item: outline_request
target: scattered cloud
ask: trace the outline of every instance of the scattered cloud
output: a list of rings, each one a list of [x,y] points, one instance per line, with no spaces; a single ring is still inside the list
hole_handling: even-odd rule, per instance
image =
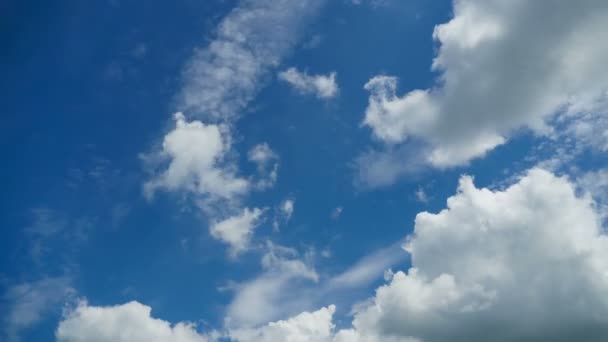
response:
[[[181,190],[200,195],[209,200],[232,200],[248,191],[249,184],[247,180],[236,175],[236,164],[227,158],[227,152],[230,148],[230,139],[222,132],[225,128],[220,125],[210,124],[205,124],[200,121],[187,121],[183,114],[178,112],[174,116],[176,127],[165,136],[160,153],[156,155],[143,156],[150,162],[157,163],[169,163],[164,171],[145,183],[144,190],[147,197],[151,198],[157,189],[165,189],[171,191]]]
[[[245,208],[240,215],[230,217],[221,221],[213,223],[210,227],[210,233],[213,237],[226,243],[230,246],[230,254],[233,258],[237,256],[248,249],[254,229],[260,224],[261,217],[263,213],[263,210],[256,208],[253,209]]]
[[[261,143],[251,148],[248,153],[248,160],[256,164],[259,179],[254,184],[257,189],[262,190],[272,187],[276,182],[278,177],[279,159],[278,155],[271,149],[267,143]]]
[[[292,49],[304,24],[319,8],[323,0],[302,1],[294,0],[255,0],[243,1],[224,18],[217,28],[215,39],[204,49],[197,50],[185,67],[183,74],[183,88],[177,96],[177,105],[180,110],[201,119],[220,121],[232,120],[242,111],[258,92],[262,85],[261,79],[270,69],[276,67],[284,55]]]
[[[279,230],[281,224],[287,224],[290,220],[292,216],[295,209],[295,199],[289,198],[281,202],[275,213],[275,218],[273,223],[273,227],[275,231]]]
[[[279,79],[288,83],[301,94],[312,94],[321,99],[328,99],[337,96],[339,89],[336,80],[336,73],[332,72],[327,75],[310,75],[305,72],[298,71],[297,69],[293,67],[279,73],[278,77]]]

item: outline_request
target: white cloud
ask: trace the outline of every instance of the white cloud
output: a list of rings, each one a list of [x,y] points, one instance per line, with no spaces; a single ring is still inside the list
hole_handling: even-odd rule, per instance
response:
[[[276,183],[278,176],[278,168],[279,164],[278,161],[279,157],[269,146],[267,143],[261,143],[251,148],[248,153],[248,160],[256,164],[259,178],[255,183],[256,188],[263,190],[272,187]]]
[[[373,282],[381,278],[385,272],[398,263],[404,261],[407,255],[403,249],[400,242],[391,246],[380,249],[362,258],[353,265],[343,272],[331,278],[328,282],[324,291],[332,292],[333,291],[343,291],[346,289],[361,288],[369,285]]]
[[[227,327],[234,329],[250,328],[291,314],[308,306],[312,299],[299,296],[299,291],[294,291],[300,283],[318,282],[319,276],[308,260],[300,258],[297,252],[293,249],[275,245],[269,242],[267,246],[268,250],[262,259],[263,273],[255,278],[237,286],[234,298],[229,306],[225,322]]]
[[[23,283],[10,287],[4,295],[3,300],[6,309],[4,321],[5,326],[6,338],[10,341],[18,341],[20,332],[33,326],[44,318],[43,316],[64,300],[74,291],[70,286],[70,280],[66,277],[56,277],[52,278],[44,278],[35,282]]]
[[[242,195],[255,188],[261,190],[271,186],[277,181],[278,163],[274,164],[259,181],[253,182],[237,176],[238,164],[232,160],[231,142],[235,121],[263,85],[262,79],[269,70],[278,65],[282,57],[289,52],[296,42],[303,24],[318,10],[325,0],[300,1],[296,0],[243,0],[221,21],[216,29],[214,38],[207,47],[197,50],[185,65],[182,75],[183,85],[177,94],[175,104],[180,113],[176,114],[177,127],[165,136],[162,149],[149,154],[143,158],[156,166],[153,178],[144,184],[146,196],[152,196],[157,189],[194,193],[197,202],[208,215],[215,215],[219,212],[234,212]],[[186,117],[198,119],[190,122]]]
[[[290,220],[292,216],[295,209],[295,199],[289,198],[281,202],[281,203],[277,209],[275,214],[275,218],[273,223],[273,227],[275,231],[279,230],[281,224],[287,224]]]
[[[238,342],[280,342],[316,342],[331,341],[333,333],[334,325],[332,322],[332,317],[335,311],[335,306],[329,306],[314,312],[304,312],[290,319],[273,322],[259,328],[243,329],[238,329],[230,332],[230,337]]]
[[[248,249],[254,229],[260,224],[260,219],[263,213],[263,210],[256,208],[252,210],[245,208],[239,215],[233,216],[218,222],[214,222],[210,227],[210,234],[214,237],[226,243],[230,246],[230,254],[234,257]]]
[[[217,28],[215,39],[205,48],[196,52],[187,64],[183,73],[184,85],[177,97],[179,109],[197,117],[215,120],[231,120],[240,113],[253,98],[261,87],[261,79],[269,69],[277,66],[283,56],[292,48],[296,41],[303,24],[313,15],[324,1],[320,0],[303,1],[295,0],[252,0],[243,1],[224,18]]]
[[[397,81],[395,77],[375,76],[365,86],[371,93],[364,123],[372,129],[375,136],[388,144],[399,144],[409,139],[422,139],[432,148],[426,159],[432,165],[442,167],[457,165],[483,155],[504,142],[518,129],[526,128],[543,135],[551,134],[553,128],[547,123],[557,112],[575,119],[588,111],[605,113],[608,84],[608,73],[603,62],[608,59],[608,46],[599,43],[608,29],[608,3],[601,1],[586,1],[579,3],[560,1],[549,4],[526,1],[509,1],[462,0],[454,2],[454,16],[452,20],[436,27],[433,36],[440,44],[437,57],[433,60],[433,70],[442,73],[435,88],[411,91],[402,96],[397,96]]]
[[[461,179],[458,193],[447,200],[448,208],[436,214],[426,212],[417,214],[414,233],[406,246],[412,257],[412,268],[407,272],[396,272],[389,284],[378,288],[372,302],[356,312],[352,330],[340,332],[340,336],[358,337],[360,341],[386,341],[392,338],[401,341],[412,337],[422,341],[525,341],[552,340],[598,341],[608,339],[608,300],[605,295],[608,289],[608,238],[604,234],[590,197],[576,197],[574,186],[564,178],[559,178],[546,171],[533,169],[517,183],[502,191],[476,188],[471,178],[466,176]]]
[[[310,75],[305,72],[301,72],[293,67],[279,73],[278,78],[283,81],[287,82],[299,92],[303,94],[313,94],[319,98],[326,99],[335,97],[338,93],[339,89],[336,80],[336,73],[332,72],[327,75]]]
[[[188,322],[182,322],[172,325],[167,321],[151,317],[151,308],[134,301],[122,305],[103,307],[89,306],[86,302],[82,302],[61,321],[56,331],[56,338],[58,342],[209,342],[215,340],[212,335],[207,335],[197,332],[195,324]]]
[[[160,188],[172,191],[182,190],[205,196],[212,199],[224,199],[229,200],[248,191],[249,184],[246,179],[240,178],[236,175],[236,166],[225,156],[230,147],[230,139],[224,132],[224,126],[211,124],[207,125],[199,121],[188,122],[182,113],[175,113],[176,128],[165,136],[160,153],[157,157],[162,162],[168,162],[167,169],[145,184],[144,189],[148,197],[152,196],[156,190]]]

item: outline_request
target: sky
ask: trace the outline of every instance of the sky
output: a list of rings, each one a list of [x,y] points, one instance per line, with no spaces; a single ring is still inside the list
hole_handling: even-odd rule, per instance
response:
[[[8,1],[0,3],[0,73],[0,151],[2,155],[0,209],[0,341],[306,342],[604,341],[608,339],[608,157],[608,44],[608,5],[605,1],[443,0],[184,0],[170,1]]]

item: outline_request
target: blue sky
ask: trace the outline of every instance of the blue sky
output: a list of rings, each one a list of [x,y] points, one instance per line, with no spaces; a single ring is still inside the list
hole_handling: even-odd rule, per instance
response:
[[[568,2],[483,1],[311,0],[176,1],[172,3],[117,1],[8,2],[0,6],[5,19],[0,27],[3,45],[0,149],[5,158],[0,174],[3,184],[0,249],[1,337],[10,341],[430,341],[463,341],[491,335],[491,341],[572,339],[591,342],[607,338],[608,238],[604,235],[607,211],[608,73],[603,68],[608,49],[601,41],[607,29],[608,6],[600,1]]]

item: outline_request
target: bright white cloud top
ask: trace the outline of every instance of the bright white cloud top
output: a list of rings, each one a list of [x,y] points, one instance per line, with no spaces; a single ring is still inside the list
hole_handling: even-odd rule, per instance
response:
[[[202,195],[212,200],[219,199],[225,199],[229,200],[248,191],[249,184],[247,180],[236,176],[236,165],[229,160],[226,155],[230,147],[230,141],[226,135],[221,132],[227,128],[220,125],[211,124],[207,125],[199,121],[187,121],[182,113],[176,113],[174,117],[176,124],[176,128],[165,136],[160,154],[154,157],[159,158],[161,163],[168,162],[168,167],[159,175],[146,183],[144,188],[147,195],[151,196],[159,188],[171,191],[186,191]]]
[[[608,29],[608,4],[601,1],[582,1],[575,5],[568,1],[549,2],[512,1],[459,0],[454,2],[454,17],[447,23],[436,26],[433,37],[441,45],[432,65],[433,70],[440,73],[436,86],[429,89],[411,91],[402,96],[397,95],[397,78],[388,76],[375,76],[364,86],[371,94],[363,123],[372,129],[374,136],[388,144],[398,144],[412,138],[422,139],[431,146],[426,161],[437,167],[459,165],[484,154],[503,143],[520,128],[530,129],[537,134],[548,135],[553,132],[549,121],[557,114],[587,122],[579,127],[584,136],[603,135],[603,130],[589,126],[586,118],[589,112],[606,113],[607,108],[608,75],[603,63],[608,57],[608,46],[599,43]],[[594,142],[606,146],[606,140]]]

